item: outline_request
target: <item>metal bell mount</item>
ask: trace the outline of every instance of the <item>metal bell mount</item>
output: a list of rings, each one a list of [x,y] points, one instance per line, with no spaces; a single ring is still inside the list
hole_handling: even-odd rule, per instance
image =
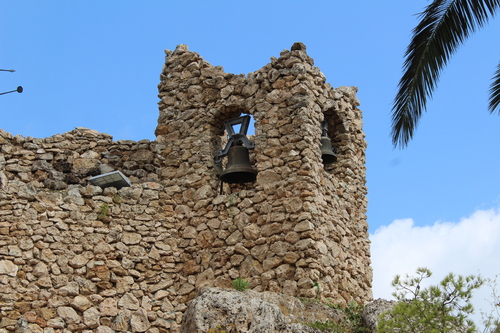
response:
[[[224,121],[224,125],[229,138],[225,148],[217,152],[217,157],[215,161],[215,166],[219,174],[220,181],[227,183],[244,183],[256,181],[257,172],[251,165],[248,150],[255,147],[253,143],[246,136],[250,121],[250,116],[242,116],[240,117]],[[222,158],[227,155],[228,156],[228,160],[225,171],[222,171]],[[235,132],[233,126],[242,124],[241,125],[238,133]]]

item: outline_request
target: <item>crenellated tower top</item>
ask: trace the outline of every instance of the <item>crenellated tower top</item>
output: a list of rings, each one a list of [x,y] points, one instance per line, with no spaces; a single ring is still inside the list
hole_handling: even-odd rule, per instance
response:
[[[347,301],[365,302],[371,298],[371,271],[366,217],[365,154],[366,144],[362,127],[362,117],[355,87],[332,88],[307,52],[304,43],[295,43],[290,50],[282,51],[279,58],[272,57],[270,63],[247,76],[225,73],[221,66],[213,66],[185,45],[180,45],[172,52],[168,50],[159,86],[159,118],[156,130],[157,141],[167,146],[164,152],[165,164],[160,177],[172,195],[170,200],[174,208],[169,219],[179,225],[180,238],[176,246],[189,249],[189,260],[196,269],[184,277],[199,287],[203,285],[229,286],[232,279],[240,277],[250,280],[254,289],[276,291],[296,296],[315,297],[319,289],[322,296]],[[254,120],[254,134],[251,138],[254,148],[250,150],[250,164],[257,172],[256,181],[239,184],[221,183],[216,166],[217,155],[226,145],[228,136],[224,122],[249,114]],[[326,134],[337,156],[335,163],[324,165],[320,147]],[[193,238],[185,238],[187,232]]]

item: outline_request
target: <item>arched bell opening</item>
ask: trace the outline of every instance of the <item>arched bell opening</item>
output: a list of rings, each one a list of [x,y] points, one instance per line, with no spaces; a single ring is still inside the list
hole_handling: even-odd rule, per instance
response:
[[[256,180],[257,172],[252,163],[253,157],[251,153],[255,146],[249,133],[254,133],[253,120],[249,114],[243,113],[240,109],[229,113],[230,117],[220,121],[218,143],[218,148],[215,153],[214,164],[214,168],[221,183],[221,193],[223,183],[232,184],[242,184],[251,183]]]
[[[339,129],[341,124],[341,120],[337,113],[333,108],[324,111],[324,120],[320,123],[321,130],[320,149],[325,171],[333,171],[338,163],[338,161],[341,157],[342,152],[341,145],[341,134]]]

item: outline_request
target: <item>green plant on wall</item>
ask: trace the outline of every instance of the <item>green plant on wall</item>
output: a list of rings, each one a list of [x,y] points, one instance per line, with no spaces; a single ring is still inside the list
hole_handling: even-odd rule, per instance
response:
[[[316,298],[319,299],[320,297],[321,288],[319,283],[316,280],[313,284],[315,288],[316,286]]]
[[[109,209],[110,209],[108,204],[106,203],[102,203],[100,207],[100,211],[98,217],[98,219],[102,219],[108,215],[109,213]]]
[[[319,321],[312,323],[307,323],[308,326],[327,332],[336,333],[366,333],[371,331],[364,325],[362,318],[362,314],[364,307],[354,302],[349,303],[347,306],[342,306],[338,304],[333,304],[328,302],[323,304],[334,309],[339,310],[341,315],[341,319],[337,321],[329,320],[321,322]]]
[[[117,193],[115,193],[113,197],[113,201],[116,203],[121,203],[122,199],[120,195]]]
[[[234,289],[240,291],[244,291],[250,289],[250,282],[249,284],[248,280],[242,279],[240,276],[232,281],[232,285]]]

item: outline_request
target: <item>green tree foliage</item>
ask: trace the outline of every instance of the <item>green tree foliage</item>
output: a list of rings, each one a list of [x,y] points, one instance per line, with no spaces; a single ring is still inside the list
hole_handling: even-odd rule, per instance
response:
[[[466,317],[474,312],[471,300],[474,291],[480,287],[484,282],[482,278],[473,275],[465,277],[450,273],[436,286],[432,286],[422,289],[421,284],[424,279],[429,278],[432,274],[428,268],[418,268],[415,276],[407,276],[403,279],[399,275],[394,278],[392,285],[397,290],[393,294],[398,301],[392,311],[381,315],[378,327],[378,333],[400,332],[421,333],[472,332],[477,332],[475,324]]]
[[[420,15],[421,20],[414,29],[412,39],[406,51],[402,77],[399,83],[399,89],[394,101],[392,112],[392,141],[395,146],[403,147],[407,145],[412,136],[426,106],[427,99],[431,97],[442,70],[446,65],[451,56],[473,32],[482,27],[500,10],[500,0],[433,0]],[[491,113],[500,110],[500,63],[493,77],[490,92],[489,109]]]
[[[500,333],[500,292],[498,289],[498,280],[500,277],[498,274],[494,279],[489,278],[484,281],[491,290],[491,299],[490,301],[491,309],[489,313],[482,311],[481,312],[483,323],[485,328],[484,332],[495,333]]]

